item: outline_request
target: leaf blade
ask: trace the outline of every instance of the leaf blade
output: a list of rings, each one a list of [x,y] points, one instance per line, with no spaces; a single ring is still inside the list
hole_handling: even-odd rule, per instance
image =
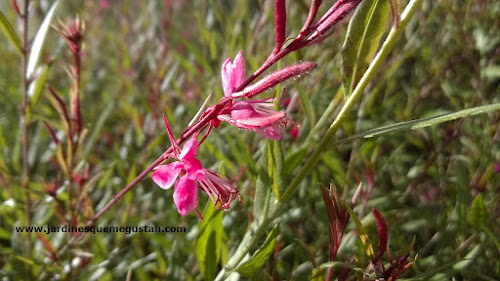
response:
[[[15,32],[13,27],[12,26],[5,17],[1,11],[0,12],[0,27],[6,36],[7,38],[19,53],[22,54],[23,52],[20,39],[19,38]]]
[[[344,205],[346,209],[355,223],[356,227],[358,231],[358,235],[364,247],[366,253],[368,257],[372,260],[374,259],[374,252],[373,247],[367,234],[361,222],[354,212],[348,205],[348,204],[344,203]]]
[[[196,242],[196,255],[201,272],[205,279],[206,280],[213,280],[215,276],[217,265],[220,260],[222,245],[222,240],[224,235],[222,225],[222,220],[223,212],[218,212],[210,200],[209,200],[203,215],[204,217],[204,221],[200,221],[198,236]]]
[[[381,127],[363,132],[350,137],[338,141],[334,144],[342,144],[353,140],[362,138],[366,139],[374,137],[380,135],[396,131],[410,130],[414,130],[423,128],[454,120],[461,118],[487,113],[493,111],[500,110],[500,103],[493,104],[465,109],[452,113],[430,117],[423,118],[409,121],[402,122]]]
[[[378,48],[380,40],[386,28],[386,24],[390,13],[390,7],[386,0],[365,1],[360,4],[348,26],[347,35],[342,48],[342,62],[341,73],[345,96],[347,96],[352,92],[369,65]]]
[[[49,11],[46,15],[45,18],[39,28],[33,42],[29,56],[28,61],[26,74],[26,78],[31,79],[34,72],[39,58],[41,54],[42,48],[52,19],[55,11],[59,4],[59,0],[54,2]]]
[[[236,269],[239,273],[246,276],[250,276],[265,264],[265,263],[269,258],[274,249],[274,245],[276,241],[276,238],[279,233],[279,225],[276,225],[269,234],[266,238],[262,246],[255,252],[250,261],[243,264]]]

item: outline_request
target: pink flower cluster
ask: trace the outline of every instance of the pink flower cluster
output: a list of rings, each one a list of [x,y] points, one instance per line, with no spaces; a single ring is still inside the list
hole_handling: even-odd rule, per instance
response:
[[[241,50],[236,56],[233,61],[229,58],[224,61],[221,72],[222,82],[225,99],[224,103],[220,103],[207,109],[202,118],[213,113],[209,128],[218,127],[222,121],[227,122],[239,128],[253,131],[266,138],[273,140],[279,140],[283,138],[281,128],[286,126],[287,118],[285,113],[274,109],[274,98],[260,99],[251,100],[250,98],[275,86],[282,81],[314,68],[317,64],[311,63],[304,63],[285,68],[269,75],[252,85],[245,87],[241,91],[237,91],[245,82],[246,76],[245,67]],[[235,195],[241,200],[237,189],[233,187],[230,181],[220,176],[217,172],[203,168],[196,156],[199,144],[197,139],[198,131],[184,145],[181,151],[178,147],[166,118],[164,120],[172,146],[173,152],[166,156],[179,160],[166,165],[156,166],[152,175],[153,181],[164,189],[170,189],[175,181],[174,200],[180,214],[184,216],[196,208],[198,200],[197,189],[201,189],[207,193],[217,208],[222,209],[227,209]]]
[[[174,190],[174,200],[179,212],[182,216],[186,215],[196,207],[198,202],[197,188],[196,181],[201,187],[209,196],[215,205],[220,209],[227,209],[234,196],[237,195],[240,199],[238,190],[232,186],[228,180],[223,178],[214,171],[203,168],[202,164],[196,157],[199,143],[194,136],[184,144],[182,150],[180,150],[174,138],[167,120],[164,116],[164,120],[169,137],[173,147],[173,153],[169,157],[179,160],[166,165],[161,165],[156,167],[152,175],[152,180],[163,189],[170,189],[177,179]]]

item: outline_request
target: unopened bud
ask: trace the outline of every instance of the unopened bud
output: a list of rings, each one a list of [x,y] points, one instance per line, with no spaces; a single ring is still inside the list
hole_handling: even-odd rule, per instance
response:
[[[264,92],[280,83],[290,78],[314,69],[318,64],[310,62],[306,62],[300,64],[294,65],[280,70],[270,74],[265,77],[258,82],[245,88],[241,92],[232,94],[233,97],[238,97],[243,96],[249,98],[253,97],[260,93]]]

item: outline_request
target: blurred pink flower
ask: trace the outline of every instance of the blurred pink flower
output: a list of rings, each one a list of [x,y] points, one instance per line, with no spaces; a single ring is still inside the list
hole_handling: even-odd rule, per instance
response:
[[[242,51],[240,50],[232,63],[230,58],[227,58],[222,65],[221,74],[222,81],[224,94],[226,97],[230,97],[234,90],[245,81],[246,74],[245,71],[245,67],[242,55]]]
[[[110,6],[109,2],[106,0],[100,0],[98,1],[100,8],[104,9],[108,9]]]
[[[174,200],[179,212],[183,217],[195,208],[198,202],[197,187],[196,182],[198,182],[214,203],[219,209],[227,209],[235,193],[239,196],[238,190],[232,186],[228,180],[222,178],[214,171],[203,168],[201,162],[196,157],[199,143],[195,137],[189,139],[183,146],[182,150],[179,149],[167,121],[164,116],[164,119],[168,134],[173,147],[173,154],[168,156],[180,160],[166,165],[161,165],[156,167],[152,175],[153,181],[163,189],[169,189],[177,179],[174,190]],[[220,202],[220,207],[216,204]]]

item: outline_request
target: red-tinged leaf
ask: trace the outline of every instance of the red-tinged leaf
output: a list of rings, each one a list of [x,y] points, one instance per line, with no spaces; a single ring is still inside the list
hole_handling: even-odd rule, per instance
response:
[[[331,247],[334,243],[336,235],[335,232],[337,228],[336,227],[336,212],[334,206],[334,204],[327,189],[323,187],[320,188],[320,189],[327,213],[330,229],[330,245]]]
[[[20,12],[19,8],[17,4],[17,1],[16,0],[12,0],[12,6],[15,11],[18,15],[21,15]]]
[[[276,43],[276,51],[280,50],[285,40],[286,26],[286,1],[284,0],[275,0],[275,19],[276,37],[275,36]]]
[[[69,115],[66,106],[61,97],[57,94],[53,88],[49,86],[48,88],[50,93],[54,97],[55,101],[56,102],[52,102],[52,104],[56,110],[60,114],[61,118],[64,122],[64,123],[68,130],[68,135],[72,137],[71,125]]]
[[[50,135],[51,135],[52,139],[57,146],[59,143],[59,141],[56,136],[55,133],[50,125],[45,121],[43,121],[43,122],[45,126],[48,130]]]
[[[50,259],[54,261],[56,255],[54,250],[49,240],[41,233],[36,233],[39,239],[42,243],[43,247],[50,253]]]
[[[377,209],[373,208],[372,211],[376,220],[379,236],[379,241],[378,245],[379,251],[378,258],[382,257],[386,250],[387,250],[388,232],[388,227],[387,223],[385,219],[382,215]]]

